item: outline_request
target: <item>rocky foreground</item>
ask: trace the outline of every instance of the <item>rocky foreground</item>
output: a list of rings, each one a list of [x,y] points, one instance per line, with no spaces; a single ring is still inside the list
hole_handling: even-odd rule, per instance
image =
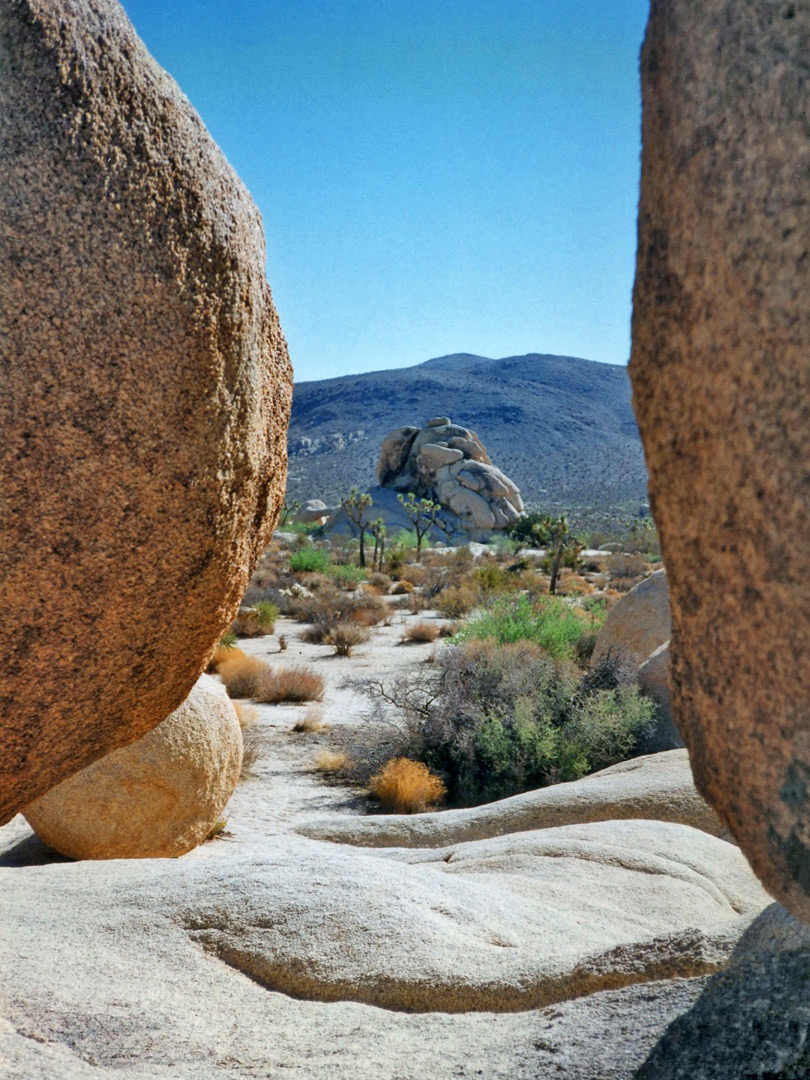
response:
[[[116,1076],[123,1078],[299,1076],[306,1077],[559,1077],[590,1080],[630,1078],[672,1022],[701,995],[708,975],[726,965],[742,932],[769,902],[738,849],[719,836],[723,828],[693,788],[685,750],[630,761],[574,783],[532,792],[481,808],[403,817],[370,815],[359,793],[329,784],[311,768],[322,735],[290,734],[302,707],[261,705],[257,724],[260,761],[230,801],[225,835],[180,858],[69,862],[46,851],[20,816],[0,832],[0,932],[7,963],[3,994],[5,1075],[22,1080]],[[328,678],[322,720],[333,726],[359,724],[360,700],[342,684],[345,675],[396,670],[420,665],[432,646],[400,646],[401,626],[380,627],[355,656],[339,659],[297,640],[297,625],[281,626],[291,645],[281,654],[273,637],[242,643],[274,665],[304,658]]]

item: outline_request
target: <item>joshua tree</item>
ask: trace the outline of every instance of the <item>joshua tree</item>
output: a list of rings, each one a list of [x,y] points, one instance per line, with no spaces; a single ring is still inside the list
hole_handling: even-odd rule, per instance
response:
[[[372,505],[372,496],[367,493],[359,493],[357,488],[352,488],[348,496],[344,496],[341,500],[341,505],[351,522],[359,528],[360,538],[359,563],[361,567],[365,567],[365,529],[367,524],[364,520],[365,511]]]
[[[398,497],[398,501],[409,518],[416,533],[417,541],[417,561],[421,561],[421,550],[423,538],[429,529],[435,524],[437,515],[441,508],[440,504],[428,499],[422,498],[417,501],[414,493],[408,492],[407,499],[401,493]]]
[[[294,515],[301,507],[300,501],[296,499],[289,503],[285,498],[280,514],[278,524],[279,528],[283,527],[288,521],[291,515]]]
[[[373,569],[377,569],[382,570],[382,563],[384,554],[386,534],[386,528],[382,518],[379,518],[369,525],[369,531],[374,539]]]
[[[571,532],[566,517],[563,515],[555,521],[549,520],[547,527],[547,539],[550,575],[549,593],[555,593],[560,568],[564,561],[568,566],[575,566],[583,544]]]

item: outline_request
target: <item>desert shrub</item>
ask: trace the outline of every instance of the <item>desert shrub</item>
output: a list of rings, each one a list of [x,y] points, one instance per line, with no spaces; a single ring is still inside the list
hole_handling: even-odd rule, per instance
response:
[[[432,643],[439,637],[439,627],[434,623],[421,620],[419,622],[411,623],[406,629],[402,640],[406,643]]]
[[[249,656],[240,650],[232,649],[230,655],[218,666],[218,672],[229,696],[233,698],[254,698],[258,696],[258,687],[265,672],[270,672],[268,665],[254,657]]]
[[[257,709],[251,705],[247,705],[240,701],[234,701],[232,703],[238,719],[243,734],[255,724],[259,718],[259,713]]]
[[[359,583],[366,580],[366,571],[363,567],[341,564],[334,564],[328,568],[328,576],[340,587],[346,589],[356,589]]]
[[[402,579],[395,584],[392,590],[392,595],[402,595],[411,593],[414,589],[414,585],[410,580]]]
[[[274,632],[275,624],[280,614],[278,606],[269,600],[263,599],[257,601],[250,606],[241,608],[233,625],[234,632],[239,636],[248,637],[263,636]]]
[[[249,698],[264,703],[299,702],[322,699],[324,689],[324,681],[322,676],[312,669],[302,665],[286,668],[273,668],[258,659],[244,655],[230,659],[220,666],[219,673],[229,695],[234,698]]]
[[[387,574],[380,572],[374,572],[369,574],[366,580],[368,585],[375,589],[379,590],[380,594],[386,594],[390,591],[392,584],[392,580]]]
[[[314,768],[318,771],[326,773],[333,773],[346,770],[350,765],[350,761],[348,757],[345,753],[327,750],[322,750],[315,759]]]
[[[639,579],[646,573],[646,562],[640,554],[629,552],[616,552],[608,557],[606,561],[606,568],[612,579]]]
[[[351,734],[356,779],[378,770],[380,754],[418,759],[443,778],[454,805],[473,805],[553,783],[571,780],[629,757],[652,722],[655,706],[622,678],[615,666],[583,676],[571,661],[554,659],[535,643],[523,640],[503,646],[486,639],[443,651],[431,668],[388,681],[370,680],[354,684],[370,701],[381,747],[369,746],[369,731]]]
[[[204,842],[211,841],[222,837],[226,833],[227,825],[227,821],[224,817],[220,817],[214,824],[206,837]]]
[[[315,733],[324,730],[325,726],[322,719],[320,710],[314,707],[310,707],[306,712],[303,718],[296,721],[291,730],[293,733]]]
[[[417,614],[430,608],[431,603],[428,597],[423,593],[419,591],[415,591],[408,595],[407,607],[411,614]]]
[[[290,554],[289,564],[292,570],[298,572],[305,572],[326,573],[330,565],[330,554],[325,551],[308,547]]]
[[[334,626],[324,622],[318,622],[308,626],[300,633],[300,640],[308,644],[323,645],[331,644],[334,631]]]
[[[208,674],[218,673],[219,669],[223,663],[238,656],[245,656],[244,652],[236,647],[232,642],[236,642],[236,636],[229,631],[223,638],[220,643],[216,648],[206,668]],[[228,644],[223,644],[227,636],[228,640]]]
[[[239,780],[243,780],[256,775],[258,763],[261,757],[260,734],[256,728],[251,727],[243,731],[243,754]]]
[[[430,575],[430,569],[426,566],[414,564],[409,564],[402,569],[400,577],[400,581],[409,581],[413,586],[418,587],[426,584]]]
[[[358,625],[368,627],[376,625],[385,620],[389,615],[390,611],[389,606],[384,600],[364,590],[361,590],[350,596],[341,598],[339,605],[340,617],[344,620],[354,622]]]
[[[354,647],[369,640],[369,632],[361,626],[351,622],[338,622],[331,636],[331,640],[335,648],[335,654],[339,656],[350,656]]]
[[[478,604],[478,593],[471,585],[450,585],[441,591],[436,597],[434,602],[437,610],[445,617],[454,619],[462,617],[470,612]]]
[[[424,763],[401,757],[388,761],[379,773],[370,778],[368,785],[370,793],[379,799],[384,809],[397,813],[419,813],[431,808],[441,801],[446,791],[445,785],[439,777],[432,774]]]
[[[516,574],[510,571],[508,567],[493,560],[488,560],[473,570],[473,579],[482,589],[488,592],[514,591],[518,586]]]
[[[522,641],[534,642],[554,657],[560,658],[574,655],[577,643],[585,631],[586,625],[564,601],[550,597],[533,604],[528,597],[522,595],[512,599],[502,599],[495,602],[491,608],[482,612],[463,624],[458,636],[459,641],[491,638],[501,645]]]

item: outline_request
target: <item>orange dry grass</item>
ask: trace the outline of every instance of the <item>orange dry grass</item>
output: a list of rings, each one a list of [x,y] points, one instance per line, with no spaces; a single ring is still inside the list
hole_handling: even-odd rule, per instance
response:
[[[253,706],[244,704],[237,701],[232,703],[241,727],[243,734],[254,725],[259,718],[258,710]]]
[[[218,673],[220,668],[226,661],[240,657],[246,658],[246,654],[240,649],[234,646],[229,646],[218,645],[208,665],[207,670],[208,673]]]
[[[315,761],[314,766],[317,771],[326,772],[335,772],[341,770],[349,765],[349,760],[346,754],[333,752],[328,750],[322,750]]]
[[[435,641],[439,635],[439,627],[434,623],[423,621],[408,625],[403,638],[403,642],[412,643],[431,643]]]
[[[413,813],[422,812],[439,803],[447,791],[440,777],[431,774],[426,764],[401,757],[387,762],[380,772],[371,778],[368,785],[369,791],[379,799],[385,809],[398,813]]]
[[[272,668],[256,658],[242,655],[228,660],[220,666],[219,673],[230,697],[250,698],[263,703],[302,702],[321,699],[324,691],[324,678],[317,672],[304,666],[285,668]]]

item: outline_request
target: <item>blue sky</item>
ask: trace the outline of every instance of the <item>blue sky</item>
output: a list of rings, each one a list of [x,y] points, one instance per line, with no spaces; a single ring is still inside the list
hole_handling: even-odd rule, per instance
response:
[[[640,144],[639,54],[648,0],[323,0],[124,0],[125,9],[153,55],[174,76],[253,195],[263,215],[268,248],[268,275],[299,380],[413,364],[447,352],[468,352],[494,356],[543,351],[623,364],[628,358]]]

